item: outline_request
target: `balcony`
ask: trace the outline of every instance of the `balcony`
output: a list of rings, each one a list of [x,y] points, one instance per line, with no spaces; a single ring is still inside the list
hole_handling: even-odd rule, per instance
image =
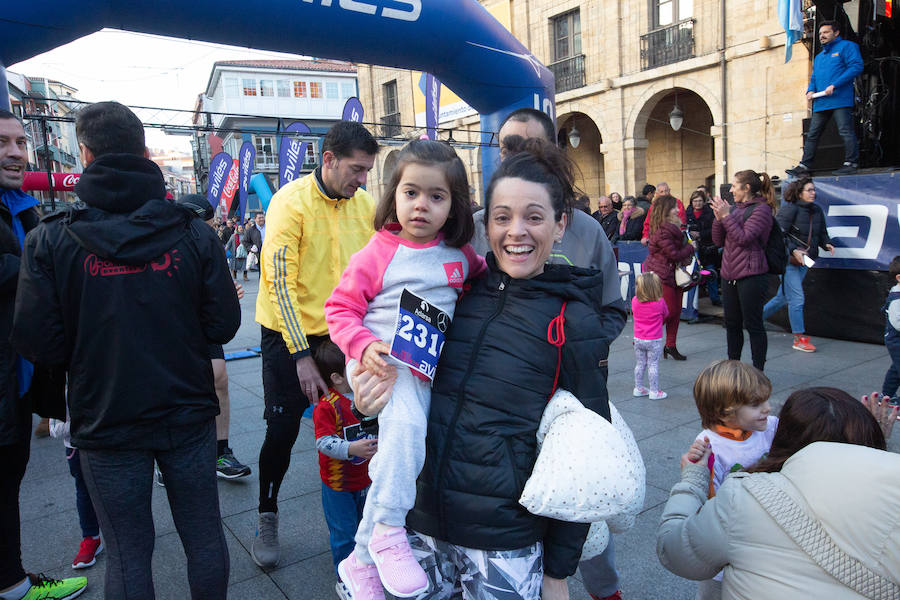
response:
[[[278,159],[278,154],[272,153],[262,153],[258,152],[256,155],[254,170],[257,172],[277,172],[279,168]],[[308,154],[300,168],[301,172],[306,172],[314,169],[318,166],[316,162],[307,162]]]
[[[399,111],[381,117],[381,137],[395,137],[401,135],[401,119]]]
[[[674,63],[694,57],[694,40],[693,31],[694,19],[687,19],[672,25],[657,29],[641,36],[641,51],[642,71]]]
[[[585,86],[585,56],[581,54],[552,63],[548,66],[549,70],[554,74],[556,85],[556,93],[560,93]]]

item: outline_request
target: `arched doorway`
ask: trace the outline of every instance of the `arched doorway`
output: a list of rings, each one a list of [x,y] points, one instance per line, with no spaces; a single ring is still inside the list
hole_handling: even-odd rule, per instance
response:
[[[714,140],[711,134],[713,116],[706,102],[695,92],[681,88],[677,88],[657,97],[653,106],[649,106],[655,99],[648,101],[649,114],[646,124],[646,181],[654,185],[667,181],[674,195],[686,201],[697,185],[714,182],[715,164]],[[682,126],[676,131],[670,122],[670,115],[677,103],[683,114]]]
[[[572,112],[559,116],[558,121],[558,142],[577,166],[576,173],[576,184],[590,199],[592,212],[596,210],[599,197],[607,193],[605,179],[603,154],[599,151],[602,140],[598,127],[590,116],[580,112]]]

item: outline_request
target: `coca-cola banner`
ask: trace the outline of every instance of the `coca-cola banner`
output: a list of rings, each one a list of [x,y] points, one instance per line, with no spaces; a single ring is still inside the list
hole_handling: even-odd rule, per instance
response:
[[[238,163],[237,159],[233,159],[232,167],[229,173],[221,195],[220,204],[220,213],[225,216],[229,213],[232,202],[238,187]]]
[[[214,156],[210,163],[208,186],[208,200],[210,204],[214,209],[218,207],[222,192],[233,164],[233,159],[227,152],[220,152]]]
[[[279,187],[283,186],[296,178],[305,157],[308,142],[302,141],[294,136],[311,133],[309,127],[301,122],[293,122],[285,128],[283,133],[279,135]]]
[[[248,200],[250,181],[253,172],[253,168],[255,160],[255,148],[253,144],[246,140],[242,145],[239,152],[238,167],[239,185],[238,183],[239,201],[239,222],[243,222],[245,212]]]
[[[25,172],[24,182],[22,187],[23,191],[49,191],[49,186],[48,177],[46,172]],[[79,180],[81,173],[61,173],[55,172],[50,174],[53,178],[53,187],[54,191],[72,191],[75,185]]]

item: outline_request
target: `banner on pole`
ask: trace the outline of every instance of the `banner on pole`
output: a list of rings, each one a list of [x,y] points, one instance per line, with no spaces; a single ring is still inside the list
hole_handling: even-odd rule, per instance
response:
[[[253,172],[253,167],[255,163],[255,147],[248,141],[244,141],[239,152],[238,168],[239,184],[238,182],[239,204],[239,222],[243,223],[245,213],[248,200],[250,182]]]
[[[433,75],[428,72],[425,77],[426,97],[426,121],[427,135],[429,139],[434,140],[437,138],[437,127],[439,119],[441,82]]]
[[[363,120],[363,108],[360,100],[356,97],[352,97],[347,99],[342,112],[342,120],[361,123]]]
[[[207,197],[210,204],[214,209],[218,207],[222,192],[233,164],[233,159],[227,152],[220,152],[214,156],[210,163]]]
[[[311,133],[309,127],[301,122],[293,122],[285,128],[279,136],[279,188],[294,180],[299,172],[305,157],[308,142],[299,140],[294,136]]]

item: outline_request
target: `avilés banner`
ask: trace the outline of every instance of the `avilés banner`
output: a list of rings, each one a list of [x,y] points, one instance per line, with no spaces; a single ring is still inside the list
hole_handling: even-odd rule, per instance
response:
[[[214,156],[210,163],[207,198],[210,204],[214,209],[218,207],[222,193],[233,165],[233,159],[227,152],[220,152]]]
[[[296,136],[310,133],[309,127],[301,122],[293,122],[285,128],[279,136],[279,188],[294,180],[297,176],[305,158],[308,142],[299,140]]]
[[[250,181],[253,174],[253,167],[255,163],[255,147],[249,141],[245,141],[242,145],[239,152],[238,167],[238,172],[239,182],[238,186],[239,198],[239,222],[243,223],[245,213],[248,200]]]

